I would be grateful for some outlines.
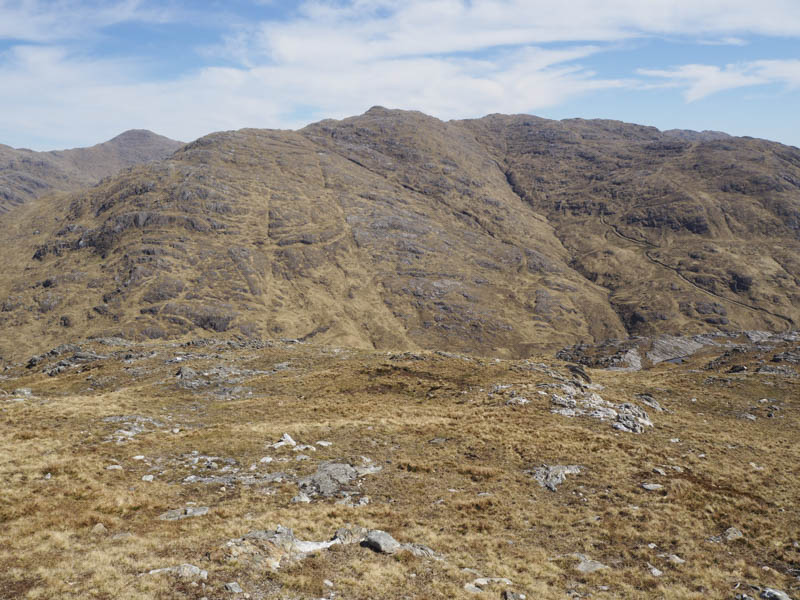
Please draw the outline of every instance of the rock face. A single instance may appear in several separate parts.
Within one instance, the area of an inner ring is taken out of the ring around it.
[[[609,121],[549,121],[533,117],[493,115],[480,120],[443,122],[423,114],[375,108],[356,118],[318,123],[296,132],[252,130],[211,134],[181,148],[165,160],[133,168],[69,198],[50,199],[7,214],[0,224],[0,291],[0,355],[30,355],[57,344],[68,330],[71,337],[112,334],[139,339],[199,334],[307,340],[370,348],[429,349],[525,358],[534,350],[607,339],[719,330],[785,330],[800,320],[800,298],[791,282],[800,277],[800,151],[760,140],[675,137],[652,128]],[[679,360],[688,349],[664,339],[646,352],[625,348],[616,366],[634,369],[643,361]],[[13,239],[13,252],[1,245]]]

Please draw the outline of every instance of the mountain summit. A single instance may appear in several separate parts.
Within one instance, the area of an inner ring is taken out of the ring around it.
[[[753,329],[786,330],[800,322],[800,150],[776,143],[709,132],[695,134],[604,120],[552,121],[525,115],[492,115],[476,120],[443,122],[423,114],[375,107],[360,117],[319,122],[298,131],[244,130],[212,134],[184,146],[166,159],[134,167],[72,196],[52,196],[6,215],[0,239],[16,251],[0,251],[1,353],[39,350],[65,340],[90,335],[115,335],[134,339],[179,337],[188,334],[297,338],[358,347],[434,349],[523,358],[535,349],[638,335]],[[119,137],[139,139],[148,135],[131,131]]]
[[[95,183],[104,177],[112,175],[127,167],[165,158],[183,144],[147,130],[129,130],[108,141],[91,147],[47,152],[37,152],[0,145],[0,213],[5,213],[12,207],[51,191],[73,191]]]

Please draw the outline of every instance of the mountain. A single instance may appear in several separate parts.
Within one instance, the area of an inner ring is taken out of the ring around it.
[[[430,349],[522,358],[535,351],[634,335],[693,334],[718,330],[789,330],[800,320],[800,150],[776,143],[709,132],[661,132],[654,128],[612,121],[574,119],[553,121],[522,115],[444,122],[420,113],[374,108],[359,117],[316,123],[298,131],[244,130],[212,134],[180,148],[167,159],[134,167],[71,196],[53,195],[8,214],[2,225],[0,267],[0,356],[15,356],[95,334],[133,339],[180,337],[201,332],[249,338],[295,338],[339,345],[383,349]]]
[[[146,130],[129,130],[106,142],[87,148],[45,152],[37,152],[0,145],[0,214],[7,212],[13,207],[50,191],[74,191],[92,184],[125,168],[135,165],[165,158],[181,146],[183,142],[178,142]]]

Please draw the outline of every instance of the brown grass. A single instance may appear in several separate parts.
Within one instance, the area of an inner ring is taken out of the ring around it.
[[[178,387],[169,358],[176,349],[154,345],[157,356],[136,361],[139,375],[133,378],[115,357],[92,365],[93,378],[114,377],[114,392],[90,390],[85,374],[74,369],[55,378],[22,369],[8,372],[2,389],[31,387],[35,396],[18,403],[0,394],[0,474],[5,486],[0,501],[0,598],[224,598],[223,583],[237,580],[252,598],[316,598],[332,590],[344,598],[462,597],[472,569],[487,577],[507,577],[530,598],[563,598],[569,590],[596,598],[730,598],[735,585],[765,584],[789,591],[798,584],[789,570],[798,568],[800,451],[797,441],[799,383],[749,374],[724,387],[703,384],[708,374],[670,366],[644,373],[592,372],[606,399],[621,403],[642,390],[670,390],[656,394],[669,413],[650,413],[657,427],[641,435],[621,434],[595,419],[570,419],[549,413],[549,399],[534,392],[551,379],[511,361],[495,364],[426,355],[418,361],[389,361],[384,353],[352,352],[345,360],[314,346],[279,346],[261,351],[219,349],[187,362],[199,372],[219,364],[263,370],[288,359],[293,368],[270,375],[253,375],[241,384],[251,390],[227,401],[216,398],[213,385],[193,391]],[[401,554],[385,557],[356,546],[334,548],[273,572],[256,573],[243,563],[225,563],[219,551],[226,541],[252,530],[288,526],[302,539],[325,540],[347,522],[388,531],[400,541],[426,544],[444,557],[441,561]],[[319,499],[311,504],[291,504],[298,487],[290,482],[254,486],[180,483],[192,470],[185,459],[191,452],[234,459],[242,471],[311,473],[321,460],[370,458],[384,470],[362,479],[361,491],[372,499],[366,507],[354,508]],[[137,414],[168,424],[121,444],[106,440],[121,425],[102,421],[106,416]],[[542,463],[583,465],[555,493],[540,488],[525,471]],[[286,431],[302,444],[327,439],[334,445],[309,453],[312,460],[258,463],[262,456],[295,458],[295,453],[267,448]],[[209,571],[209,581],[195,585],[167,575],[141,575],[149,570],[188,562]],[[413,368],[415,379],[447,382],[432,400],[413,387],[394,385],[398,365]],[[525,389],[531,404],[514,408],[487,393],[499,381]],[[774,398],[781,407],[779,418],[744,421],[738,417],[762,397]],[[190,502],[211,507],[209,515],[175,522],[159,521],[157,515]],[[575,571],[579,552],[612,567],[589,575]],[[707,540],[734,525],[746,534],[742,541],[714,543]],[[647,492],[639,486],[645,480],[664,484],[662,492]],[[673,565],[658,554],[677,554],[687,562]],[[648,572],[647,562],[664,571],[657,579]],[[503,586],[493,586],[487,597],[498,597]],[[140,480],[147,472],[157,475],[151,484]],[[92,533],[97,522],[108,532]],[[123,471],[105,469],[119,463]]]

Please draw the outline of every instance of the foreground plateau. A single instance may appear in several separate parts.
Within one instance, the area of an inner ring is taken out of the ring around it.
[[[800,587],[800,450],[796,434],[800,424],[799,335],[753,332],[688,339],[660,338],[638,347],[645,367],[596,368],[615,353],[637,349],[580,346],[564,350],[570,363],[544,356],[517,361],[471,357],[444,352],[379,352],[284,341],[132,342],[108,337],[66,345],[6,366],[0,375],[0,474],[5,486],[0,502],[0,598],[275,598],[643,598],[702,599],[792,598]]]

